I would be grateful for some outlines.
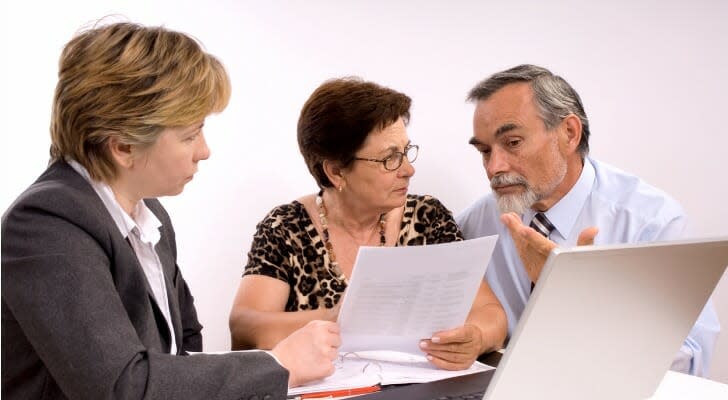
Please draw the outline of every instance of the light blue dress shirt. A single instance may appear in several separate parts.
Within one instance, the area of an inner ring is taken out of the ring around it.
[[[600,228],[595,240],[595,245],[676,240],[686,237],[687,217],[680,204],[665,193],[647,184],[637,177],[603,163],[587,158],[580,176],[573,188],[556,204],[544,213],[555,227],[548,238],[563,247],[575,246],[580,232],[587,227],[594,226]],[[486,274],[486,279],[505,309],[508,320],[508,334],[512,334],[530,296],[531,282],[515,249],[513,241],[507,229],[500,221],[500,213],[493,193],[489,193],[458,215],[456,219],[466,239],[496,234],[499,238]],[[672,369],[701,376],[707,375],[712,353],[720,330],[720,326],[711,300],[706,305],[673,362]],[[536,212],[530,209],[522,217],[523,224],[529,225]]]

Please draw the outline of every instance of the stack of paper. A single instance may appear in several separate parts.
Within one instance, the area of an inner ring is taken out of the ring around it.
[[[464,241],[423,246],[389,247],[362,247],[359,251],[338,319],[341,330],[342,343],[334,374],[327,378],[298,388],[288,389],[291,395],[384,385],[429,382],[488,370],[493,368],[478,362],[463,371],[450,371],[439,369],[427,360],[418,346],[422,339],[429,339],[435,332],[459,327],[464,324],[484,275],[497,240],[497,235]]]
[[[322,380],[310,383],[306,385],[289,389],[289,396],[298,395],[308,393],[372,386],[379,384],[383,385],[428,382],[485,371],[494,368],[476,361],[469,369],[458,371],[449,371],[436,368],[423,356],[391,351],[365,351],[365,352],[342,354],[336,362],[334,374]]]

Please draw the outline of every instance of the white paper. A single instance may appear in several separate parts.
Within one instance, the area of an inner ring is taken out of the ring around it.
[[[691,399],[714,400],[723,400],[728,399],[728,385],[715,381],[699,377],[668,370],[663,378],[654,395],[648,400],[676,400]]]
[[[423,356],[417,356],[412,354],[387,351],[366,351],[357,353],[344,353],[336,360],[334,374],[322,380],[294,388],[289,389],[288,396],[309,393],[372,386],[378,384],[384,385],[428,382],[486,371],[494,368],[476,361],[469,369],[457,371],[451,371],[439,369],[432,364]]]
[[[358,254],[338,318],[342,340],[341,352],[356,352],[366,350],[390,350],[421,354],[418,344],[421,339],[431,337],[434,332],[463,326],[483,278],[497,240],[497,235],[464,241],[420,246],[386,247],[361,247]]]

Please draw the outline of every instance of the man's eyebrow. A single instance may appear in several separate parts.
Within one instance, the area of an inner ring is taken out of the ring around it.
[[[470,138],[468,142],[471,145],[477,146],[481,146],[484,144],[474,136]]]
[[[508,132],[517,128],[519,127],[516,124],[512,123],[506,123],[498,128],[495,132],[495,136],[496,138]]]
[[[518,128],[518,125],[511,123],[506,123],[498,128],[495,132],[495,137],[497,138],[510,131]],[[476,146],[480,146],[485,145],[479,140],[474,136],[470,138],[468,144]]]

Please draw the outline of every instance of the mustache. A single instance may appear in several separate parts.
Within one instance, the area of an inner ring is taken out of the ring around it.
[[[503,186],[516,185],[522,185],[527,188],[530,186],[527,180],[523,176],[514,173],[510,174],[503,173],[495,176],[490,180],[490,185],[492,189]]]

